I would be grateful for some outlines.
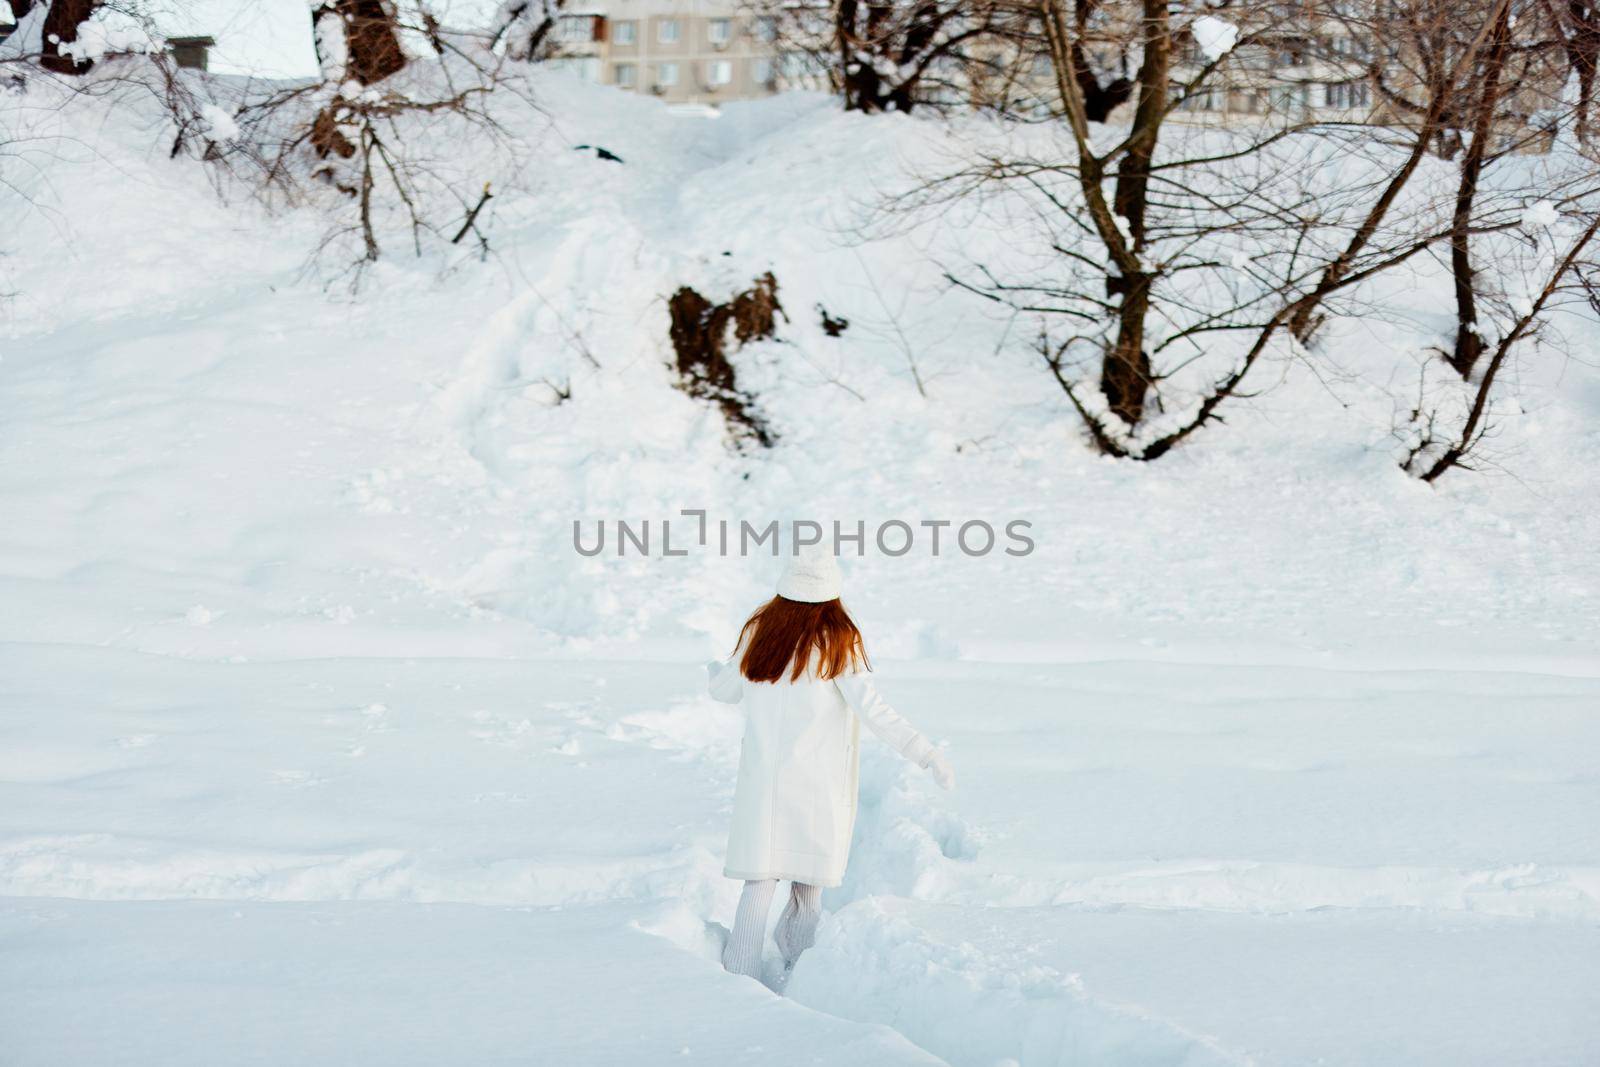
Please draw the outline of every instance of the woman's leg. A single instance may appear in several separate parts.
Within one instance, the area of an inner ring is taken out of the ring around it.
[[[775,939],[786,964],[792,967],[803,951],[812,946],[821,912],[821,887],[797,882],[792,884],[790,899],[781,917],[775,933]]]
[[[746,881],[737,909],[734,924],[721,958],[725,968],[731,972],[759,978],[762,946],[765,936],[766,922],[777,881],[773,879]]]

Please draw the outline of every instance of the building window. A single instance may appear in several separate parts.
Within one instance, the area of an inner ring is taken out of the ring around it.
[[[618,45],[635,45],[637,40],[637,22],[633,20],[623,20],[614,23],[614,43]]]
[[[727,60],[715,60],[707,63],[706,75],[709,86],[724,86],[732,83],[732,62]]]
[[[770,57],[758,56],[751,61],[752,78],[756,85],[766,87],[772,86],[774,80],[774,66]]]
[[[1304,86],[1299,84],[1272,86],[1271,93],[1271,104],[1274,111],[1281,112],[1292,112],[1300,110],[1305,106],[1306,98]]]
[[[1239,67],[1249,70],[1270,70],[1274,62],[1274,54],[1266,48],[1255,46],[1246,46],[1234,50],[1230,55],[1230,59]]]
[[[595,30],[595,17],[586,15],[561,17],[559,28],[559,36],[562,41],[572,43],[582,43],[591,42],[596,39]]]
[[[615,84],[620,87],[627,88],[634,88],[637,84],[637,66],[632,63],[617,63],[614,68]]]
[[[1279,41],[1276,45],[1273,52],[1273,65],[1277,67],[1296,67],[1305,66],[1308,62],[1306,41],[1291,38]]]
[[[709,20],[708,31],[708,36],[711,43],[717,45],[726,44],[731,36],[731,21],[726,18],[714,18]]]
[[[1260,93],[1256,90],[1248,89],[1230,88],[1227,93],[1227,110],[1232,113],[1243,114],[1255,114],[1262,111]]]
[[[769,16],[761,16],[756,19],[755,28],[758,39],[765,42],[771,42],[776,40],[778,35],[776,18]]]
[[[656,81],[657,85],[665,87],[675,86],[678,81],[678,64],[674,62],[664,62],[657,65],[657,76]]]
[[[680,39],[680,23],[674,19],[664,19],[658,23],[658,42],[663,43],[677,43]]]
[[[1324,105],[1331,109],[1350,109],[1367,106],[1369,100],[1367,84],[1359,82],[1350,83],[1331,83],[1324,86]]]
[[[1356,37],[1344,35],[1332,36],[1329,42],[1329,49],[1334,56],[1362,60],[1370,59],[1372,51],[1368,39],[1364,37]]]

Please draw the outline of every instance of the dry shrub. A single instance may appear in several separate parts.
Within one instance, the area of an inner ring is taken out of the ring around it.
[[[766,272],[726,303],[714,304],[691,287],[683,286],[669,298],[670,336],[675,352],[679,386],[691,396],[717,404],[736,443],[754,442],[762,447],[771,447],[777,438],[756,408],[755,398],[739,388],[735,369],[728,357],[728,343],[731,324],[735,349],[755,340],[775,337],[777,317],[785,314],[777,297],[778,283],[771,272]]]

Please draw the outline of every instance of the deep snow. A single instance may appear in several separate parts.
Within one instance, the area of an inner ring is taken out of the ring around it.
[[[840,115],[822,98],[791,96],[699,118],[549,76],[538,84],[550,117],[527,116],[527,188],[498,196],[489,263],[387,260],[356,299],[324,292],[302,268],[321,226],[307,211],[267,217],[235,188],[220,200],[196,164],[169,161],[152,125],[94,103],[12,114],[52,140],[14,174],[38,208],[7,213],[0,404],[0,971],[0,1027],[14,1063],[450,1062],[1201,1063],[1587,1063],[1600,1056],[1600,807],[1596,574],[1599,375],[1549,354],[1527,360],[1494,446],[1503,468],[1422,487],[1394,469],[1388,374],[1425,344],[1440,280],[1419,274],[1390,317],[1335,324],[1322,378],[1288,362],[1261,372],[1271,389],[1154,466],[1091,455],[1019,326],[940,284],[954,250],[1000,243],[959,215],[913,231],[869,226],[873,197],[947,156],[967,132],[929,121]],[[892,702],[947,749],[961,784],[950,796],[869,745],[852,870],[782,998],[716,967],[716,937],[737,892],[719,873],[740,720],[699,693],[700,670],[774,578],[772,560],[581,558],[570,547],[572,520],[674,518],[683,507],[726,517],[1029,519],[1034,555],[847,560],[847,589]],[[683,283],[721,299],[770,268],[789,316],[779,340],[736,357],[782,439],[770,455],[731,454],[716,415],[670,387],[664,298]],[[823,337],[815,305],[852,320],[841,339]],[[627,162],[605,163],[575,144],[605,144]]]

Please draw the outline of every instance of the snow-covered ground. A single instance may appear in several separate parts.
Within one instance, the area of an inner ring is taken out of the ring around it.
[[[1122,464],[1091,455],[1021,326],[940,284],[942,261],[1004,240],[959,215],[917,231],[870,225],[873,198],[950,154],[963,133],[932,122],[839,115],[828,100],[797,95],[697,118],[551,76],[524,131],[538,172],[497,200],[490,262],[385,261],[357,299],[324,292],[301,268],[322,226],[308,211],[268,217],[236,190],[220,200],[196,164],[170,160],[151,124],[92,102],[26,117],[57,139],[15,181],[38,208],[7,212],[0,382],[0,1064],[460,1063],[1579,1064],[1600,1060],[1600,593],[1599,374],[1551,355],[1526,362],[1494,444],[1502,468],[1422,487],[1394,469],[1390,373],[1439,327],[1440,279],[1420,274],[1390,316],[1334,324],[1318,371],[1290,362],[1262,371],[1267,390],[1160,464]],[[673,518],[685,507],[727,518],[1029,520],[1034,554],[847,560],[847,601],[862,620],[886,695],[947,750],[960,779],[952,795],[870,748],[850,873],[782,996],[719,969],[716,944],[737,892],[719,870],[739,735],[739,713],[702,696],[700,660],[723,651],[776,570],[771,559],[579,557],[571,522]],[[670,387],[665,298],[685,283],[721,300],[770,268],[791,321],[736,360],[782,439],[770,454],[730,454],[717,414]],[[852,321],[841,338],[824,337],[816,305]]]

